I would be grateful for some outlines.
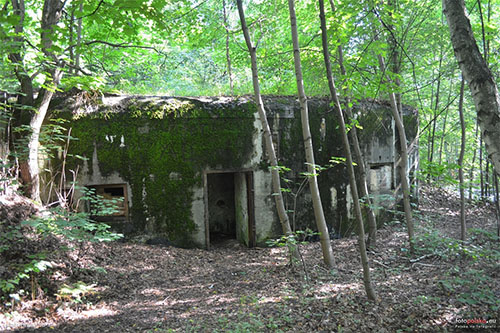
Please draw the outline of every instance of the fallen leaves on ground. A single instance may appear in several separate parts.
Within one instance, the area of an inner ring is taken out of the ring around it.
[[[356,238],[346,238],[332,241],[337,266],[330,271],[322,263],[320,245],[316,243],[304,245],[302,249],[310,279],[306,281],[301,266],[288,266],[285,248],[246,248],[232,241],[209,250],[176,248],[129,243],[88,244],[79,256],[79,266],[67,280],[96,286],[77,301],[57,300],[47,296],[41,300],[23,302],[0,316],[0,329],[5,331],[110,332],[256,332],[273,331],[296,332],[339,332],[454,331],[462,321],[475,319],[496,320],[497,326],[500,318],[494,299],[500,299],[498,262],[491,262],[500,246],[477,236],[477,246],[484,246],[485,257],[474,258],[460,249],[449,248],[455,241],[444,242],[431,235],[419,238],[417,253],[411,258],[407,250],[407,237],[402,223],[393,223],[378,232],[378,243],[369,253],[373,281],[379,298],[377,302],[369,302],[365,296]],[[424,188],[420,206],[418,233],[425,234],[429,230],[443,236],[441,240],[456,238],[459,233],[459,220],[452,212],[458,211],[457,198],[451,194]],[[495,232],[496,224],[493,208],[487,205],[468,207],[468,225]]]

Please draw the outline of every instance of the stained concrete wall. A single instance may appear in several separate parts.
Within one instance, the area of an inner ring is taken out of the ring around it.
[[[272,196],[271,178],[265,153],[260,120],[256,111],[251,120],[255,129],[250,143],[251,149],[247,159],[229,168],[224,164],[205,165],[194,176],[198,181],[191,187],[190,216],[195,226],[190,235],[193,244],[202,247],[208,247],[209,219],[208,215],[209,195],[206,175],[216,172],[230,172],[234,174],[234,213],[237,227],[236,234],[241,243],[249,244],[247,195],[246,172],[252,172],[255,227],[255,241],[262,246],[267,239],[278,235],[281,231]],[[311,129],[317,164],[328,167],[318,177],[327,222],[331,231],[345,234],[353,230],[352,197],[345,168],[343,164],[330,163],[331,157],[343,157],[336,119],[327,99],[314,99],[309,101]],[[268,116],[279,157],[279,163],[291,169],[282,176],[290,181],[282,187],[289,186],[294,195],[285,194],[286,209],[295,209],[295,228],[302,229],[308,227],[315,229],[314,217],[308,188],[301,173],[306,171],[300,120],[300,111],[298,101],[292,97],[265,98]],[[388,104],[372,101],[361,101],[355,107],[356,115],[363,128],[359,133],[363,151],[367,161],[369,186],[373,194],[392,194],[398,184],[395,165],[398,152],[396,131]],[[134,174],[125,176],[117,172],[101,171],[96,143],[92,154],[84,165],[79,178],[80,184],[87,185],[110,184],[127,184],[129,205],[133,205],[135,195],[147,196],[146,188],[134,192],[128,180]],[[220,107],[229,108],[246,103],[251,103],[250,99],[205,98],[196,100],[196,104],[208,109]],[[144,230],[150,233],[158,232],[157,225],[162,222],[149,211],[149,207],[142,202],[141,218],[145,219]],[[106,98],[101,101],[104,105],[91,107],[93,113],[103,108],[107,113],[112,108],[121,107],[120,112],[131,112],[120,104],[125,98]],[[129,141],[128,134],[109,132],[102,138],[117,147],[126,146]],[[69,110],[76,114],[82,111],[80,106],[66,102],[55,108]],[[141,122],[136,131],[145,135],[151,130],[148,123]],[[170,170],[170,181],[187,177],[176,170]],[[408,124],[416,126],[416,114],[407,110]],[[407,141],[412,142],[417,132],[412,128]],[[230,122],[230,118],[221,117],[213,121]],[[155,98],[147,97],[149,105],[156,103]],[[411,156],[413,161],[418,161],[418,155],[414,152]],[[377,203],[390,204],[381,198]],[[150,181],[157,181],[154,174]],[[186,101],[181,101],[177,104],[182,105]]]
[[[246,175],[242,172],[234,173],[234,189],[236,233],[236,238],[239,242],[244,244],[248,246],[250,244],[249,225],[248,198],[247,191],[248,191]]]

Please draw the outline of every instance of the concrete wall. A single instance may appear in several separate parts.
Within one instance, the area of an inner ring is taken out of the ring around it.
[[[249,217],[252,213],[255,221],[255,243],[263,245],[268,238],[278,236],[281,232],[272,194],[271,177],[263,147],[262,128],[258,115],[255,111],[252,119],[254,131],[248,143],[251,148],[246,159],[235,165],[229,157],[225,162],[198,166],[200,171],[195,172],[193,184],[188,190],[191,194],[189,215],[195,227],[190,237],[193,244],[200,247],[208,247],[210,226],[209,206],[213,204],[207,179],[209,175],[217,173],[230,173],[234,179],[234,188],[231,193],[234,197],[234,216],[236,227],[236,238],[245,245],[250,243]],[[317,165],[328,166],[318,177],[327,222],[332,232],[346,233],[353,230],[352,198],[345,168],[342,164],[331,163],[330,158],[343,156],[335,115],[330,108],[327,99],[314,99],[309,102],[311,128]],[[311,228],[315,230],[314,216],[310,199],[309,188],[301,174],[306,170],[300,123],[299,103],[293,97],[278,97],[265,99],[268,110],[268,116],[279,157],[279,163],[292,169],[282,176],[290,181],[281,187],[289,186],[293,194],[285,194],[287,209],[295,209],[295,223],[297,229]],[[395,163],[398,156],[397,135],[388,104],[372,102],[359,102],[355,111],[361,125],[360,138],[368,169],[368,181],[373,195],[392,195],[398,184]],[[103,172],[99,158],[98,149],[107,149],[112,146],[118,152],[130,142],[129,133],[113,132],[111,125],[110,132],[103,133],[104,146],[96,137],[89,161],[85,162],[79,176],[79,183],[85,185],[114,184],[127,184],[128,204],[132,207],[137,200],[134,196],[147,197],[146,183],[160,181],[157,175],[151,174],[140,180],[134,179],[134,168],[147,167],[138,163],[125,174],[108,169]],[[151,233],[158,232],[157,224],[170,213],[164,211],[163,217],[155,216],[143,198],[139,212],[131,208],[131,220],[140,218],[145,220],[144,231]],[[216,111],[218,107],[229,109],[250,103],[249,99],[206,98],[194,99],[198,108]],[[152,122],[171,121],[164,118],[138,122],[136,136],[148,135],[154,126]],[[104,109],[121,107],[120,112],[138,112],[136,107],[119,105],[127,98],[109,99],[102,101],[112,103]],[[186,179],[186,175],[178,170],[164,170],[168,173],[167,182]],[[77,104],[63,103],[58,109],[70,110],[76,115],[80,110]],[[209,111],[212,121],[231,122],[230,111],[222,116],[215,116]],[[151,104],[164,106],[164,99],[148,97],[148,109]],[[253,189],[253,212],[249,212],[248,189]],[[388,205],[387,197],[381,196],[376,203]],[[417,132],[412,130],[407,141],[412,142]],[[415,150],[411,157],[415,165],[419,161]],[[247,183],[247,173],[252,175],[252,184]],[[187,148],[181,144],[179,153],[184,153]],[[416,118],[415,114],[407,111],[406,116]],[[93,112],[98,112],[104,106],[96,106]],[[188,102],[183,101],[171,105],[184,105]],[[212,140],[208,135],[204,140]],[[131,187],[131,178],[135,183]]]

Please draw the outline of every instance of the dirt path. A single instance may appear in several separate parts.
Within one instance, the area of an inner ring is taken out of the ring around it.
[[[103,244],[87,248],[71,280],[96,285],[96,292],[83,297],[81,303],[50,300],[25,303],[14,312],[0,316],[0,329],[6,331],[63,332],[264,332],[269,331],[320,332],[341,332],[452,331],[473,326],[462,322],[473,319],[490,320],[490,324],[477,324],[481,328],[494,330],[492,320],[499,322],[500,276],[498,262],[500,247],[483,234],[476,235],[477,258],[463,249],[455,249],[457,242],[442,236],[454,234],[458,226],[457,205],[442,193],[430,192],[425,194],[420,207],[423,217],[418,230],[422,238],[418,243],[417,254],[410,259],[406,250],[406,233],[400,224],[395,223],[378,232],[378,247],[370,251],[372,273],[379,299],[377,303],[369,303],[365,296],[355,238],[333,240],[337,268],[331,272],[324,269],[321,261],[319,244],[313,243],[302,247],[310,279],[306,281],[300,269],[287,266],[284,250],[280,248],[248,249],[232,242],[209,251],[124,243]],[[492,232],[496,226],[490,207],[469,208],[471,224],[481,225]],[[430,232],[430,225],[441,234]]]

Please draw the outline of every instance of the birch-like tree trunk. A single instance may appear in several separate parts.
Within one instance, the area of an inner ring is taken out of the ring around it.
[[[347,168],[356,218],[358,225],[358,242],[363,272],[364,284],[368,299],[372,300],[376,300],[376,295],[371,282],[369,263],[366,250],[365,239],[364,225],[359,197],[357,188],[357,184],[353,164],[353,160],[341,105],[336,91],[335,82],[332,72],[328,44],[327,32],[324,5],[324,0],[319,0],[320,17],[322,36],[322,46],[327,78],[330,92],[338,116],[342,140],[346,157]],[[360,160],[358,165],[362,165],[364,161]],[[357,143],[359,149],[359,143]]]
[[[323,258],[326,265],[330,268],[334,266],[334,261],[333,252],[330,241],[328,229],[325,218],[318,185],[316,168],[314,156],[312,140],[309,123],[307,100],[303,83],[297,27],[294,0],[288,0],[293,48],[295,70],[298,94],[301,108],[301,116],[305,153],[309,178],[308,178],[317,228],[320,234],[320,240],[323,253]]]
[[[469,195],[467,199],[472,200],[473,195],[472,197],[473,190],[472,190],[474,179],[474,174],[475,164],[477,152],[477,145],[479,134],[479,125],[477,119],[476,120],[476,124],[475,128],[474,141],[473,148],[474,146],[473,156],[470,170],[469,171],[469,178],[470,182],[469,189]]]
[[[434,152],[435,134],[437,125],[437,121],[439,110],[440,93],[441,81],[441,76],[443,57],[443,47],[444,46],[440,45],[441,50],[440,53],[439,63],[438,67],[437,86],[435,96],[434,112],[433,110],[434,117],[431,136],[429,139],[429,146],[430,144],[429,152],[429,156],[428,161],[432,163],[434,158]],[[429,175],[429,181],[430,179],[430,173]]]
[[[499,243],[500,241],[500,208],[499,195],[499,191],[498,176],[496,172],[494,175],[495,195],[496,218],[497,222],[497,238]]]
[[[376,241],[377,225],[375,213],[372,207],[372,200],[371,200],[368,188],[366,164],[362,154],[358,137],[356,125],[349,130],[349,135],[353,146],[357,164],[358,164],[359,180],[359,188],[364,201],[364,212],[368,219],[368,228],[369,226],[367,244],[368,247],[376,245]],[[349,89],[346,84],[343,91],[346,102],[344,108],[346,114],[348,119],[353,119],[353,115],[351,106],[350,93]],[[343,77],[347,77],[347,73],[344,64],[343,48],[339,40],[339,44],[337,48],[340,71]],[[332,12],[335,14],[335,6],[333,0],[329,0]]]
[[[461,129],[461,143],[460,154],[458,159],[459,173],[460,207],[460,214],[461,236],[461,240],[465,242],[466,232],[466,228],[465,205],[465,197],[464,178],[463,161],[464,157],[466,142],[466,132],[464,116],[463,112],[464,92],[464,87],[465,83],[462,77],[460,92],[459,107],[459,114]]]
[[[454,51],[458,63],[463,75],[469,86],[474,101],[482,137],[485,143],[488,154],[498,175],[500,168],[500,99],[495,80],[489,68],[487,63],[481,54],[478,47],[468,18],[463,0],[442,0],[443,11],[447,19]]]
[[[273,193],[280,222],[282,227],[282,231],[284,235],[291,235],[292,231],[290,225],[289,218],[285,208],[281,189],[280,178],[277,159],[274,146],[272,141],[272,137],[260,91],[260,86],[259,82],[256,49],[252,44],[247,25],[241,0],[237,0],[237,5],[244,37],[250,54],[251,60],[252,77],[255,99],[259,115],[261,121],[266,149],[271,166],[272,184]]]
[[[230,93],[232,97],[234,94],[234,90],[232,74],[232,70],[231,59],[229,49],[230,34],[229,27],[226,1],[224,0],[223,1],[223,22],[226,33],[225,47],[226,55],[226,60],[228,76],[229,79]]]
[[[400,164],[399,166],[400,170],[401,186],[403,194],[403,203],[408,234],[410,251],[413,252],[414,234],[414,230],[410,197],[410,192],[409,181],[407,172],[408,166],[408,158],[406,134],[402,118],[401,117],[397,105],[396,95],[392,92],[390,94],[390,102],[399,136],[400,146]],[[384,68],[383,60],[380,55],[381,60],[380,67]]]
[[[390,102],[392,111],[400,141],[400,161],[399,166],[401,182],[401,186],[403,194],[403,203],[408,234],[410,252],[413,252],[414,238],[414,230],[411,205],[410,200],[410,189],[407,171],[408,167],[408,152],[406,135],[403,122],[399,110],[395,93],[391,90],[389,93]],[[382,56],[379,53],[378,58],[380,69],[382,73],[386,72],[385,62]],[[387,81],[390,82],[389,76],[385,75]],[[395,167],[399,167],[396,164]]]

